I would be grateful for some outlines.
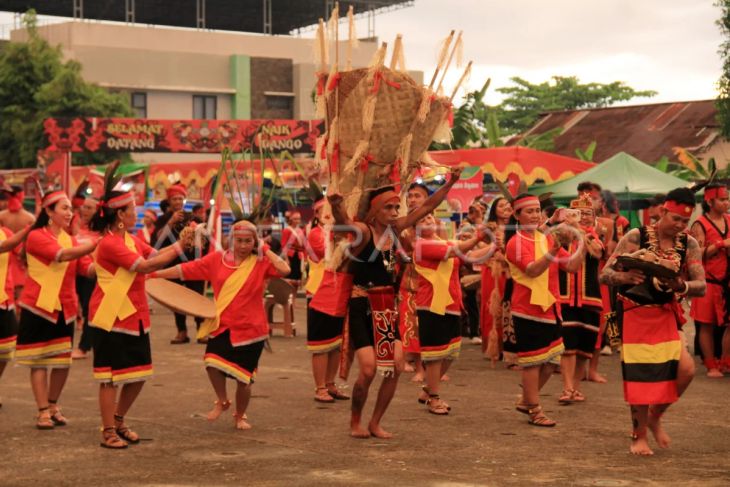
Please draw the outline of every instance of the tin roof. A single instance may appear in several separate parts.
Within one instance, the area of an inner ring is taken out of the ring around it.
[[[677,160],[671,148],[678,146],[700,153],[719,139],[714,100],[696,101],[613,107],[544,113],[532,128],[524,134],[538,134],[563,126],[563,131],[555,140],[554,152],[574,158],[576,149],[584,149],[595,140],[597,144],[592,161],[601,162],[620,152],[626,152],[647,163],[655,163],[665,155],[671,160]],[[519,135],[509,140],[508,145],[513,145],[520,139]]]

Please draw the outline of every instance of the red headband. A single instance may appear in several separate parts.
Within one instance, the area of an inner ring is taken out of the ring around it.
[[[683,217],[689,217],[693,214],[694,206],[685,204],[670,200],[667,200],[662,206],[668,211],[679,215]]]
[[[322,199],[318,200],[314,203],[313,208],[315,211],[323,207],[325,203],[325,199]]]
[[[176,184],[167,188],[166,193],[168,199],[175,195],[182,195],[185,199],[187,196],[187,191],[185,186],[181,184]]]
[[[124,207],[135,201],[134,193],[130,192],[127,192],[123,194],[110,199],[107,201],[101,202],[99,203],[108,208],[115,209]]]
[[[147,210],[146,210],[144,214],[147,216],[149,216],[153,221],[157,221],[157,215],[153,210],[149,209]]]
[[[382,207],[387,203],[393,200],[399,203],[400,197],[396,192],[392,191],[386,191],[372,198],[369,210],[365,219],[366,222],[369,222]]]
[[[42,208],[48,208],[64,198],[68,198],[64,191],[55,191],[50,193],[49,193],[43,197],[42,204]]]
[[[512,205],[515,212],[522,209],[527,207],[534,206],[540,207],[540,203],[538,197],[530,195],[531,196],[526,196],[519,199],[513,201]]]
[[[257,233],[257,229],[255,225],[249,221],[245,220],[240,221],[235,223],[231,228],[231,235],[237,235],[252,234],[256,238],[258,237]]]
[[[728,190],[726,186],[717,187],[708,189],[705,189],[704,196],[704,200],[709,202],[710,200],[720,198],[728,198]]]
[[[8,203],[8,208],[10,212],[18,212],[22,208],[22,204],[25,196],[23,190],[18,192],[9,194]]]

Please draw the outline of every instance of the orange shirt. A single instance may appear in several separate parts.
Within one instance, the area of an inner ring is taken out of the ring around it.
[[[92,261],[88,255],[75,260],[69,260],[59,293],[59,298],[66,323],[74,321],[77,317],[79,305],[76,291],[75,278],[77,274],[86,276]],[[47,266],[57,260],[63,248],[59,244],[56,237],[46,226],[29,232],[25,245],[26,254],[31,255]],[[59,314],[58,310],[51,313],[35,307],[42,287],[28,274],[19,302],[20,306],[54,323],[58,322]],[[75,238],[71,237],[72,243],[75,247],[77,243]]]
[[[281,277],[267,257],[263,256],[258,259],[246,281],[236,296],[223,312],[220,317],[220,326],[211,336],[217,336],[229,328],[232,346],[239,346],[263,340],[268,336],[269,328],[263,304],[266,280],[271,277]],[[183,280],[210,280],[216,299],[219,294],[227,278],[235,272],[232,253],[216,251],[209,254],[200,259],[180,264],[181,273]]]
[[[113,275],[121,268],[134,272],[135,268],[145,259],[154,253],[154,249],[135,236],[130,235],[137,250],[133,251],[125,245],[124,237],[116,234],[108,233],[98,243],[95,257],[96,265],[103,268]],[[127,296],[137,311],[123,320],[117,318],[113,326],[112,331],[139,336],[140,321],[146,334],[150,328],[150,320],[148,303],[145,291],[145,274],[136,274],[131,286],[128,291]],[[89,316],[93,319],[104,297],[104,292],[97,283],[90,298],[89,309]]]
[[[456,245],[456,242],[452,242],[441,240],[417,239],[413,254],[415,264],[435,271],[444,260],[450,248]],[[449,279],[448,292],[453,302],[446,307],[446,314],[460,315],[462,307],[462,294],[459,275],[461,260],[458,256],[448,257],[454,262]],[[415,298],[416,309],[429,310],[434,296],[434,288],[431,282],[419,273],[417,290]]]

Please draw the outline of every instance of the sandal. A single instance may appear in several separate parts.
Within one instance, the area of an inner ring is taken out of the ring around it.
[[[552,427],[556,426],[556,422],[550,419],[544,414],[541,405],[532,405],[528,410],[529,420],[528,418],[528,423],[535,426],[544,427]]]
[[[102,431],[102,441],[100,444],[101,447],[111,449],[125,449],[128,447],[128,443],[121,439],[118,435],[115,427],[105,427]]]
[[[575,389],[574,389],[571,394],[571,398],[573,402],[584,402],[586,399],[585,395],[580,391]]]
[[[115,413],[114,417],[116,425],[115,426],[115,431],[118,436],[122,439],[128,443],[132,444],[136,444],[140,442],[140,439],[137,433],[136,433],[124,424],[124,417],[116,414]]]
[[[422,385],[422,392],[419,396],[418,399],[418,403],[428,405],[429,401],[432,396],[428,387],[428,386],[424,385],[423,387]],[[447,408],[449,412],[452,408],[447,403],[442,401],[446,408]]]
[[[36,428],[40,430],[50,430],[54,429],[55,425],[51,417],[48,406],[44,408],[39,408],[37,417]]]
[[[522,401],[524,401],[521,397],[515,405],[515,409],[519,412],[525,414],[529,414],[529,406]]]
[[[569,405],[573,403],[574,402],[573,395],[574,391],[572,390],[563,390],[557,402],[561,405]]]
[[[231,405],[231,401],[227,399],[222,401],[216,400],[214,402],[214,408],[208,412],[206,417],[208,421],[215,421],[224,411],[228,410]]]
[[[330,394],[327,387],[317,387],[315,390],[314,400],[318,402],[325,403],[334,403],[335,400]]]
[[[336,400],[349,400],[351,397],[347,395],[339,390],[334,382],[330,383],[326,383],[326,387],[330,396]]]
[[[49,401],[49,408],[50,418],[55,426],[64,426],[68,424],[68,422],[61,412],[59,407],[57,406],[56,401]]]
[[[429,398],[427,402],[428,412],[437,415],[448,415],[450,411],[450,407],[444,401],[440,399],[439,395],[435,395],[429,394]]]
[[[239,430],[247,430],[253,428],[247,421],[247,416],[244,412],[241,416],[237,413],[233,413],[235,428]]]

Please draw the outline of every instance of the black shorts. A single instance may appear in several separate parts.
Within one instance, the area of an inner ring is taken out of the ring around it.
[[[372,314],[367,297],[359,297],[355,298],[351,298],[349,306],[349,339],[353,350],[357,350],[369,346],[374,348],[374,336],[372,318]],[[394,329],[395,339],[400,341],[399,327],[394,323]]]
[[[430,361],[446,359],[452,360],[458,357],[461,347],[460,324],[460,316],[450,314],[440,315],[427,310],[417,310],[417,314],[419,326],[419,336],[422,361],[426,362]]]
[[[73,341],[74,323],[66,324],[63,312],[59,314],[58,320],[55,324],[28,310],[22,308],[21,312],[16,347],[16,360],[18,364],[28,366],[32,368],[68,368],[71,364],[71,353]]]
[[[0,310],[0,362],[7,362],[12,360],[15,351],[18,329],[15,311],[13,309],[9,310]]]
[[[578,354],[584,357],[590,358],[594,353],[600,321],[600,311],[589,308],[580,308],[562,305],[562,314],[563,320],[561,326],[561,333],[563,338],[566,354]]]
[[[342,340],[344,317],[336,317],[308,307],[307,312],[307,349],[313,353],[326,353],[340,348]]]
[[[116,385],[127,383],[144,381],[152,377],[153,372],[149,334],[144,332],[143,325],[139,322],[139,336],[92,327],[93,368],[94,378],[101,383],[109,383]]]
[[[518,364],[527,367],[540,365],[546,363],[558,363],[564,348],[560,324],[536,321],[513,315],[513,319],[516,341]]]
[[[230,330],[226,330],[218,336],[209,339],[206,349],[204,359],[206,367],[218,369],[229,377],[243,383],[249,384],[254,382],[259,362],[264,346],[265,340],[258,341],[253,343],[234,347],[230,341]]]

